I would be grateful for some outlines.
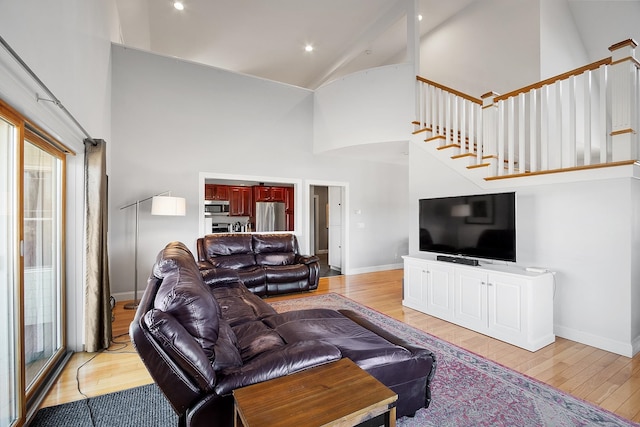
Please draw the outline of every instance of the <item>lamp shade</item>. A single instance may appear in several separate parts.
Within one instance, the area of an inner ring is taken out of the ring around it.
[[[186,202],[185,198],[178,197],[164,196],[153,196],[152,202],[151,215],[178,216],[184,216],[186,213]]]

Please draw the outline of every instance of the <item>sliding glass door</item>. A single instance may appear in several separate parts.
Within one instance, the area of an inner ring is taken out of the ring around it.
[[[18,167],[17,160],[18,139],[16,125],[4,117],[0,116],[0,270],[0,326],[0,374],[0,388],[3,392],[3,397],[0,401],[0,426],[10,426],[17,422],[20,417],[22,401],[19,397],[19,391],[22,387],[19,367],[20,341],[18,323],[19,293],[19,269],[18,236],[19,232],[17,210],[18,203],[17,180]]]
[[[24,316],[23,325],[24,330],[25,380],[28,395],[37,384],[40,377],[62,349],[63,338],[62,333],[62,246],[62,157],[32,134],[27,131],[24,145],[23,176],[23,269],[24,280],[23,297]]]
[[[43,135],[0,102],[0,396],[0,427],[22,425],[33,406],[37,405],[49,375],[62,357],[65,350],[64,327],[64,187],[65,163],[64,153],[49,144]]]

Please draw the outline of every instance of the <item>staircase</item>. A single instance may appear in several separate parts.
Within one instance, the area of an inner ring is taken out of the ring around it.
[[[610,47],[613,56],[503,95],[490,92],[478,99],[418,76],[417,80],[416,117],[413,135],[432,152],[472,179],[490,181],[575,171],[626,166],[630,168],[640,159],[640,140],[638,133],[640,122],[640,63],[635,56],[636,41],[626,40]]]

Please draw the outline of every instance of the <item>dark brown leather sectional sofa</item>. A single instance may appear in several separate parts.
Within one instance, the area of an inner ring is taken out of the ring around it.
[[[229,233],[217,233],[207,235],[197,240],[198,263],[208,284],[221,283],[242,282],[250,291],[259,296],[266,296],[313,290],[317,289],[319,276],[319,260],[317,256],[300,255],[297,237],[293,234]]]
[[[298,310],[279,314],[267,303],[249,290],[241,281],[218,281],[211,286],[206,283],[191,252],[183,243],[175,242],[167,245],[158,255],[145,291],[130,328],[131,338],[142,360],[157,384],[170,402],[183,426],[233,426],[233,390],[347,357],[398,394],[397,417],[413,414],[430,403],[430,384],[435,368],[435,357],[429,350],[415,346],[388,333],[354,312],[323,309]]]

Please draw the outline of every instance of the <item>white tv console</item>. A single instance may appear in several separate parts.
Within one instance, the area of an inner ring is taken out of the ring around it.
[[[554,284],[553,274],[549,272],[532,272],[516,266],[492,264],[482,264],[474,266],[438,261],[433,256],[404,256],[404,276],[403,305],[531,351],[535,351],[555,341],[553,330],[553,306]]]

